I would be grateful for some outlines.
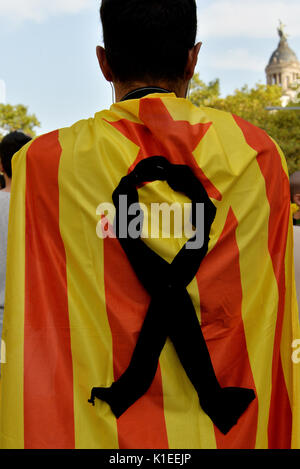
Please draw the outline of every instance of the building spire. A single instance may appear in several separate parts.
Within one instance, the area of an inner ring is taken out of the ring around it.
[[[287,40],[288,36],[289,35],[285,32],[284,28],[287,26],[283,24],[281,20],[279,20],[279,27],[277,29],[280,39],[280,40],[285,41]]]

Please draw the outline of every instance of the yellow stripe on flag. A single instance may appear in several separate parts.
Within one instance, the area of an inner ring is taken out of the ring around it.
[[[26,180],[26,145],[13,159],[13,173],[8,238],[6,284],[9,286],[6,291],[4,321],[2,339],[6,345],[6,363],[1,363],[1,402],[0,413],[1,417],[0,444],[0,449],[24,449],[24,441],[23,381],[24,345],[24,314],[25,270],[25,202]],[[14,187],[14,177],[17,181],[17,187]]]
[[[103,261],[103,242],[96,235],[96,228],[97,222],[96,209],[101,199],[101,183],[90,175],[102,173],[104,169],[99,167],[101,156],[86,160],[82,151],[77,154],[74,160],[74,154],[72,130],[60,130],[60,143],[62,147],[61,163],[59,173],[60,201],[60,229],[66,250],[68,295],[74,380],[75,448],[92,449],[96,448],[103,449],[118,448],[118,441],[116,420],[107,404],[97,400],[94,408],[88,401],[92,387],[101,385],[109,386],[113,380],[112,346],[110,329],[108,322],[105,303]],[[89,174],[88,180],[84,175],[86,170]],[[86,139],[86,145],[93,144]]]

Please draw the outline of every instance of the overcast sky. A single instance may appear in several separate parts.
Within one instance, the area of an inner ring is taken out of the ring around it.
[[[111,89],[101,76],[95,54],[95,46],[103,43],[98,11],[100,0],[0,0],[0,78],[6,82],[6,102],[13,104],[23,103],[29,107],[29,111],[36,114],[42,125],[39,133],[45,132],[71,124],[79,119],[88,117],[104,107],[109,107],[112,101]],[[198,37],[203,43],[198,62],[197,69],[202,79],[208,81],[220,77],[222,94],[226,95],[247,83],[251,86],[260,81],[265,82],[264,68],[278,43],[277,27],[280,19],[286,26],[290,45],[300,59],[300,0],[253,0],[249,1],[233,0],[198,0]]]

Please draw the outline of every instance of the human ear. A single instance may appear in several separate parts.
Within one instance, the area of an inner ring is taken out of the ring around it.
[[[188,54],[188,58],[185,70],[185,77],[188,81],[189,80],[193,77],[195,68],[197,63],[198,56],[202,43],[200,42],[190,49]]]
[[[98,59],[99,65],[104,77],[107,81],[112,82],[113,78],[111,70],[107,60],[105,48],[98,46],[96,48],[96,54]]]

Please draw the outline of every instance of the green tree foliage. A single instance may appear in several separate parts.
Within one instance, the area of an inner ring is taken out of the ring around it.
[[[35,130],[36,127],[40,127],[40,123],[37,118],[34,114],[28,114],[28,109],[26,106],[19,104],[20,105],[0,104],[0,141],[6,133],[17,130],[20,130],[29,135],[33,137],[36,135]]]
[[[290,174],[300,169],[300,134],[299,136],[300,128],[300,111],[291,111],[286,110],[282,111],[278,111],[272,114],[265,124],[264,128],[270,136],[274,138],[283,151],[286,157]]]
[[[257,84],[255,88],[249,89],[247,85],[243,86],[240,90],[235,90],[234,94],[228,96],[224,99],[219,99],[216,105],[219,109],[233,113],[258,126],[263,126],[270,116],[270,112],[266,110],[266,107],[273,106],[280,106],[281,104],[280,99],[282,92],[280,87],[275,85],[270,86],[270,85]]]
[[[290,173],[300,169],[300,140],[299,136],[300,122],[300,111],[267,111],[265,107],[277,106],[281,106],[280,98],[282,94],[282,88],[276,85],[271,85],[257,84],[254,88],[250,88],[246,85],[239,89],[235,90],[233,94],[223,98],[220,97],[220,83],[218,79],[206,84],[200,79],[197,73],[192,80],[190,96],[192,103],[198,106],[207,106],[230,112],[239,116],[257,126],[265,129],[268,133],[279,145],[282,149],[286,157]],[[295,102],[290,104],[295,106]]]
[[[217,103],[220,98],[220,83],[219,79],[212,81],[207,84],[199,78],[199,74],[195,74],[191,81],[190,88],[190,99],[192,103],[198,106],[203,106],[214,107],[215,103]]]

